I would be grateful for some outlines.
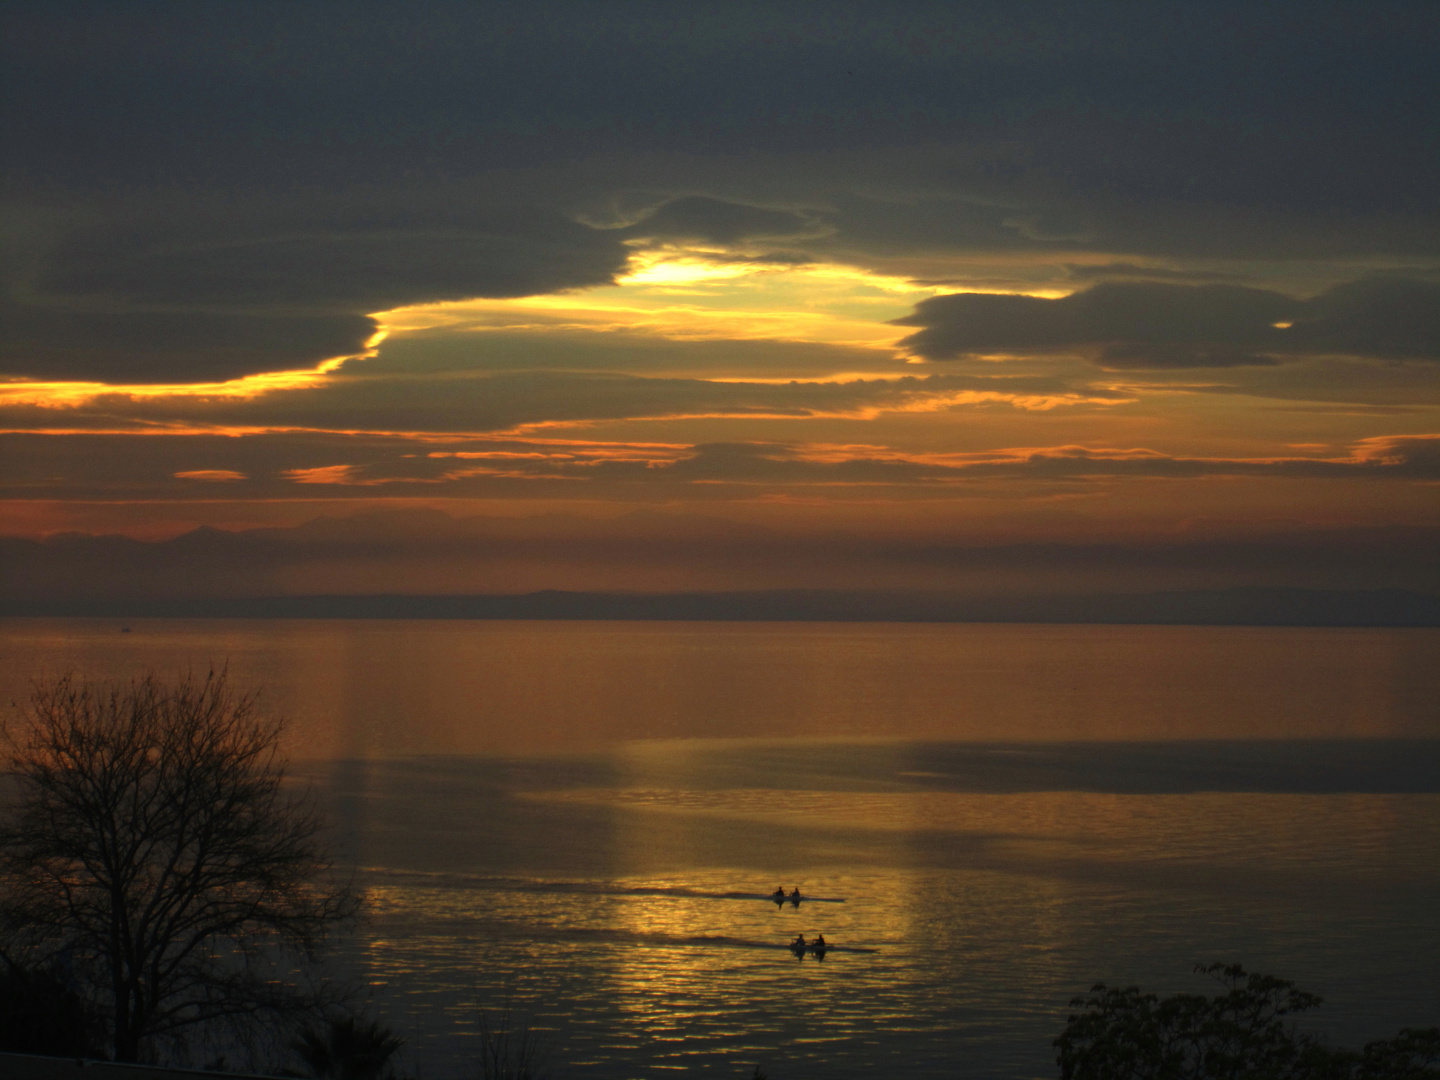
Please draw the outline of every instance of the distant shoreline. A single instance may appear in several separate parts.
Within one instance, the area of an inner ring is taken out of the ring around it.
[[[0,617],[354,619],[654,621],[1016,623],[1055,624],[1292,626],[1299,627],[1440,627],[1440,597],[1399,589],[1351,591],[1289,588],[1242,588],[1219,590],[1095,594],[1082,596],[964,598],[908,593],[784,590],[740,592],[641,594],[547,591],[522,594],[418,595],[383,594],[200,598],[135,598],[11,599],[0,601]]]

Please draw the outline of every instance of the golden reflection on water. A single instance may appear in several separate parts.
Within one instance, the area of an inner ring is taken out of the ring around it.
[[[645,746],[618,756],[613,786],[541,787],[519,793],[515,814],[544,813],[547,822],[602,815],[611,827],[612,871],[600,876],[556,875],[476,863],[443,871],[401,869],[434,863],[424,836],[406,835],[403,850],[376,850],[367,967],[372,984],[405,994],[425,1016],[439,1009],[461,1026],[503,989],[520,987],[529,1013],[562,1036],[572,1065],[597,1075],[646,1075],[678,1066],[727,1076],[759,1060],[789,1076],[858,1075],[883,1064],[905,1069],[918,1052],[985,1076],[1041,1075],[1068,998],[1098,979],[1181,990],[1191,963],[1242,958],[1327,993],[1335,1022],[1368,1032],[1367,1006],[1393,1028],[1440,1004],[1434,973],[1399,974],[1438,943],[1426,908],[1437,882],[1434,852],[1440,849],[1440,795],[1209,793],[1142,795],[1065,791],[1007,793],[692,788],[674,785],[673,756]],[[797,933],[817,934],[848,950],[797,960],[782,946]],[[764,894],[798,884],[807,895],[845,902],[775,906]],[[816,1060],[849,1063],[817,1072]]]
[[[1272,763],[1228,791],[1206,791],[1204,743],[1170,743],[1156,756],[1128,757],[1125,740],[1440,737],[1440,633],[1427,630],[1306,631],[1223,628],[657,624],[140,622],[125,636],[107,621],[0,621],[0,695],[22,698],[28,675],[71,667],[103,677],[229,660],[237,680],[266,687],[266,703],[290,716],[297,776],[324,789],[371,903],[350,961],[410,1043],[412,1072],[459,1074],[478,1012],[506,998],[562,1043],[564,1071],[596,1078],[670,1073],[746,1075],[757,1061],[785,1080],[880,1075],[1053,1076],[1049,1047],[1071,996],[1098,980],[1180,991],[1194,962],[1241,959],[1326,994],[1334,1037],[1357,1044],[1440,1012],[1440,938],[1432,903],[1440,884],[1440,794],[1361,794],[1324,779],[1350,744],[1309,759],[1291,744],[1246,743]],[[795,959],[783,943],[822,931],[833,945],[874,950]],[[777,907],[762,896],[795,885],[841,903]],[[1324,782],[1315,790],[1264,787],[1287,778],[1288,754]],[[1149,762],[1172,771],[1141,794]]]

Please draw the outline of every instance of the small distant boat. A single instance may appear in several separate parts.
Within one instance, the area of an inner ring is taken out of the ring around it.
[[[847,902],[843,897],[825,896],[799,892],[798,888],[788,893],[781,888],[769,893],[738,892],[723,894],[724,899],[764,899],[782,908],[786,903],[797,909],[803,902],[818,904],[839,904]]]
[[[823,960],[830,946],[823,942],[805,942],[801,938],[788,943],[788,948],[797,959],[803,959],[807,953],[813,956],[818,960]]]

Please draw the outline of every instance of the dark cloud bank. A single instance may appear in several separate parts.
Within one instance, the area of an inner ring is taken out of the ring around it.
[[[1335,287],[1304,301],[1274,291],[1220,284],[1102,283],[1060,299],[966,293],[941,296],[921,302],[913,315],[895,321],[898,325],[922,327],[900,343],[920,357],[939,360],[977,354],[1040,353],[1091,348],[1098,363],[1111,369],[1217,367],[1274,364],[1291,357],[1344,354],[1403,360],[1440,361],[1440,282],[1377,276]]]
[[[360,353],[379,325],[365,313],[411,304],[479,297],[514,297],[607,283],[626,262],[621,240],[545,211],[456,208],[451,212],[358,206],[348,213],[287,208],[282,197],[277,208],[259,221],[229,221],[207,208],[191,209],[117,233],[92,226],[45,256],[24,283],[25,296],[4,302],[6,369],[22,376],[119,382],[217,381],[260,372],[310,366],[323,359]]]
[[[626,260],[626,241],[774,242],[801,249],[782,258],[886,259],[913,253],[1012,252],[1073,264],[1080,253],[1108,253],[1119,267],[1150,259],[1360,260],[1368,265],[1431,265],[1440,254],[1437,46],[1440,8],[1405,2],[1198,5],[943,3],[785,5],[365,4],[96,3],[11,0],[3,16],[4,373],[15,376],[153,382],[221,379],[357,353],[373,328],[367,313],[418,301],[555,292],[610,281]],[[1110,366],[1254,363],[1287,352],[1258,321],[1295,315],[1299,349],[1433,356],[1434,327],[1371,320],[1369,301],[1336,291],[1313,303],[1262,293],[1204,294],[1206,338],[1180,333],[1172,320],[1153,333],[1104,336]],[[941,356],[1018,336],[1007,313],[954,299],[923,308],[916,350]],[[1040,314],[1042,346],[1075,339],[1074,320]],[[1107,292],[1062,309],[1109,326],[1119,308],[1092,311]],[[1398,286],[1354,285],[1401,305]]]

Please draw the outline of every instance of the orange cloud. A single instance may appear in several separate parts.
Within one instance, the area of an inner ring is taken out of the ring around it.
[[[247,479],[246,474],[238,471],[221,469],[202,469],[176,472],[172,474],[175,478],[208,482],[231,482]]]
[[[355,465],[341,464],[328,466],[285,470],[281,474],[298,484],[355,484],[363,482],[358,479],[358,469]]]

